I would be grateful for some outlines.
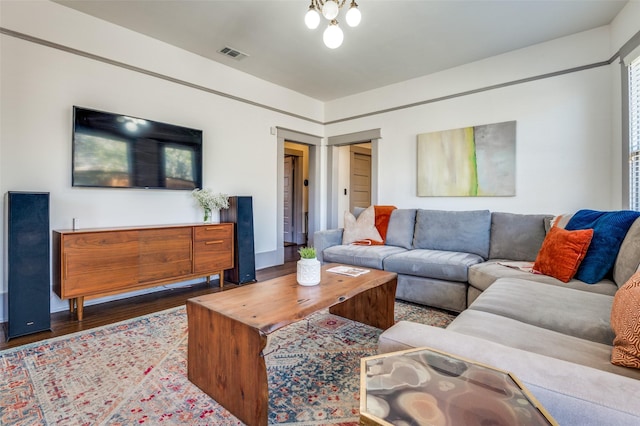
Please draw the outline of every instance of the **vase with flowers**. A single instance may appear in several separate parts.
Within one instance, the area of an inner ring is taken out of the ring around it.
[[[198,204],[204,209],[204,222],[211,222],[213,219],[214,213],[219,213],[219,210],[229,208],[229,197],[227,194],[219,193],[214,193],[208,189],[196,189],[192,191],[193,197],[197,200]]]

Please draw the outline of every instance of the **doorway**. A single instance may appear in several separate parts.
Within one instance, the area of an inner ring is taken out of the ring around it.
[[[344,227],[344,214],[346,211],[353,212],[355,207],[361,207],[366,208],[374,203],[372,142],[360,142],[356,144],[346,144],[335,148],[334,154],[337,158],[331,177],[336,182],[338,195],[336,201],[336,222],[334,227]]]
[[[348,184],[345,180],[344,175],[349,176],[349,161],[344,160],[343,150],[351,146],[364,145],[368,147],[371,156],[370,189],[370,204],[376,205],[380,197],[378,181],[379,171],[379,149],[382,138],[380,127],[356,132],[328,137],[328,143],[326,169],[327,184],[326,229],[335,229],[343,226],[344,211],[349,209],[349,199],[345,201]]]
[[[283,184],[283,243],[284,247],[308,244],[308,212],[309,208],[308,197],[309,150],[308,146],[289,141],[285,141],[284,151]]]

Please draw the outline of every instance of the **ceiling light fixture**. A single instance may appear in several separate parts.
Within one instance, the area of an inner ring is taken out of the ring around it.
[[[310,29],[315,29],[319,26],[320,20],[320,12],[329,23],[323,34],[323,40],[326,46],[332,49],[339,47],[342,43],[344,38],[344,34],[338,25],[337,17],[340,10],[346,2],[346,0],[311,0],[309,8],[305,16],[305,24]],[[358,26],[361,20],[361,14],[355,0],[351,0],[350,6],[345,17],[348,25],[352,27]]]

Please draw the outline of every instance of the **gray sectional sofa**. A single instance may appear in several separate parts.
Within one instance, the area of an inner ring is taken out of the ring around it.
[[[640,219],[636,220],[628,231],[619,249],[611,275],[592,285],[572,278],[567,284],[550,276],[535,274],[505,265],[515,261],[534,261],[551,225],[552,215],[528,215],[483,211],[454,212],[413,209],[396,209],[391,215],[384,246],[342,245],[342,229],[315,232],[314,243],[320,260],[388,270],[399,273],[396,298],[461,313],[446,329],[402,321],[382,333],[379,340],[379,352],[386,352],[424,346],[437,349],[513,372],[518,376],[561,425],[640,425],[640,370],[612,365],[610,359],[614,335],[610,325],[610,313],[615,293],[640,267]]]

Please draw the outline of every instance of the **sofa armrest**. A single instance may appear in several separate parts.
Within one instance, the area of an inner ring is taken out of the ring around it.
[[[502,345],[494,342],[444,329],[405,321],[401,321],[381,334],[379,340],[379,353],[383,353],[415,347],[429,347],[514,373],[555,419],[560,425],[600,425],[605,424],[628,425],[638,425],[640,421],[640,406],[637,402],[637,397],[640,393],[640,380],[627,377],[558,359]]]
[[[343,228],[338,228],[336,229],[317,231],[314,234],[314,239],[313,241],[317,259],[321,262],[323,262],[323,251],[327,248],[333,246],[342,244]]]

